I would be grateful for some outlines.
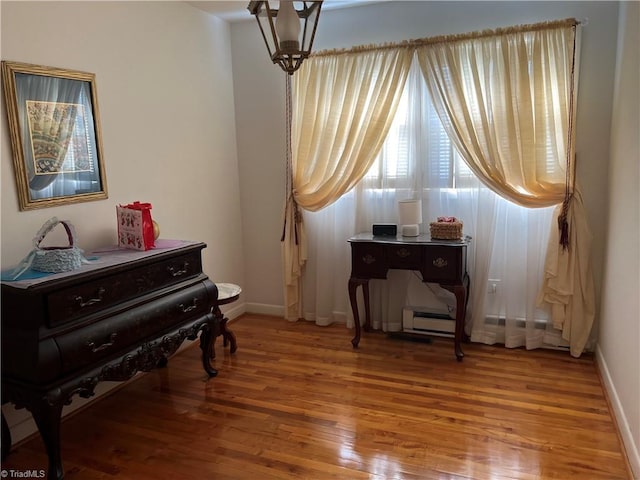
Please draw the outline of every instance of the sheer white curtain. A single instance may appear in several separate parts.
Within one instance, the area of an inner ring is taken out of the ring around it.
[[[464,222],[464,233],[473,237],[469,254],[469,265],[472,292],[468,315],[486,318],[486,325],[478,341],[534,348],[548,343],[555,345],[561,343],[557,334],[549,324],[545,313],[535,307],[536,297],[542,283],[545,253],[553,208],[527,209],[508,202],[481,185],[457,154],[445,132],[433,105],[418,65],[413,62],[400,104],[382,151],[364,179],[351,191],[331,206],[316,212],[306,212],[305,216],[309,245],[309,257],[304,277],[304,317],[322,325],[342,320],[353,327],[346,286],[350,273],[350,248],[346,240],[355,233],[370,230],[373,223],[384,222],[397,223],[397,200],[418,194],[423,202],[423,231],[428,231],[428,222],[441,215],[456,216]],[[453,295],[435,285],[425,284],[413,273],[391,270],[387,281],[370,281],[373,327],[389,331],[401,330],[402,306],[426,304],[455,315]],[[488,278],[496,281],[496,293],[486,294]]]

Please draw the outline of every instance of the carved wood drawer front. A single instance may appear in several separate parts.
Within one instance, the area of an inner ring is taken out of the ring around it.
[[[388,269],[385,258],[383,245],[368,243],[352,243],[352,277],[369,278],[386,278],[386,273]]]
[[[414,245],[389,245],[386,247],[387,253],[387,257],[389,268],[408,269],[419,270],[422,264],[422,247]]]
[[[128,271],[93,280],[51,293],[47,297],[47,312],[48,326],[52,328],[139,296],[162,287],[178,283],[188,278],[198,275],[201,271],[201,263],[200,252],[192,252],[187,254],[150,264]]]
[[[441,247],[434,246],[425,252],[425,273],[431,281],[443,283],[449,281],[457,283],[461,282],[460,274],[466,270],[461,269],[461,263],[464,267],[462,258],[463,248]]]
[[[60,352],[61,366],[61,373],[66,374],[92,364],[99,360],[119,353],[146,338],[157,336],[163,332],[169,333],[172,327],[180,324],[190,318],[207,314],[214,299],[215,288],[209,279],[148,303],[144,303],[137,307],[105,320],[91,324],[84,328],[56,337],[55,340]]]

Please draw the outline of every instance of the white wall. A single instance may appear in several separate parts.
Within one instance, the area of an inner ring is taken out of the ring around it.
[[[70,220],[76,228],[80,246],[86,249],[116,243],[115,205],[136,200],[152,202],[152,216],[160,225],[162,238],[201,240],[209,245],[204,251],[205,269],[215,280],[242,283],[243,263],[239,239],[241,235],[239,196],[229,32],[228,24],[181,2],[18,2],[2,1],[2,59],[87,71],[96,75],[109,198],[105,200],[19,212],[6,117],[3,112],[1,160],[2,266],[6,268],[24,257],[31,249],[31,240],[44,221],[53,216]]]
[[[229,25],[183,2],[19,2],[1,1],[1,59],[93,72],[96,78],[109,196],[107,200],[19,212],[6,115],[1,111],[1,256],[3,269],[11,266],[24,257],[32,247],[32,239],[42,224],[52,216],[70,220],[77,229],[79,247],[87,249],[116,243],[115,205],[136,200],[152,202],[152,214],[161,226],[161,237],[204,241],[209,247],[203,251],[204,271],[215,281],[244,284],[239,197]],[[23,435],[14,433],[17,440]]]
[[[639,315],[640,309],[640,139],[640,64],[638,47],[640,43],[640,2],[629,2],[621,6],[615,90],[612,125],[609,187],[608,236],[605,254],[600,332],[597,358],[603,378],[610,393],[610,397],[636,478],[640,478],[640,323]]]

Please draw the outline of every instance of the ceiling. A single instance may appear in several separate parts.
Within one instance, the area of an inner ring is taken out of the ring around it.
[[[188,1],[186,2],[197,8],[207,12],[229,22],[234,22],[252,18],[247,8],[250,0],[236,0],[226,1],[215,0],[211,1]],[[323,0],[322,10],[348,7],[351,6],[372,3],[381,0]]]

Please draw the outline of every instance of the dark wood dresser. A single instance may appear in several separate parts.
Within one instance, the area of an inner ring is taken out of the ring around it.
[[[60,451],[60,419],[63,405],[70,403],[73,396],[90,397],[99,381],[125,381],[138,372],[163,366],[185,339],[194,340],[199,336],[204,370],[210,377],[217,374],[210,364],[214,339],[220,332],[219,319],[214,314],[217,309],[217,287],[202,271],[201,253],[204,243],[165,240],[166,247],[143,252],[133,250],[109,249],[87,255],[94,260],[77,270],[36,279],[2,283],[1,321],[2,325],[2,403],[11,402],[18,408],[26,408],[31,412],[44,442],[49,459],[48,479],[62,479],[64,475]],[[9,452],[11,440],[6,421],[2,416],[2,457]]]

